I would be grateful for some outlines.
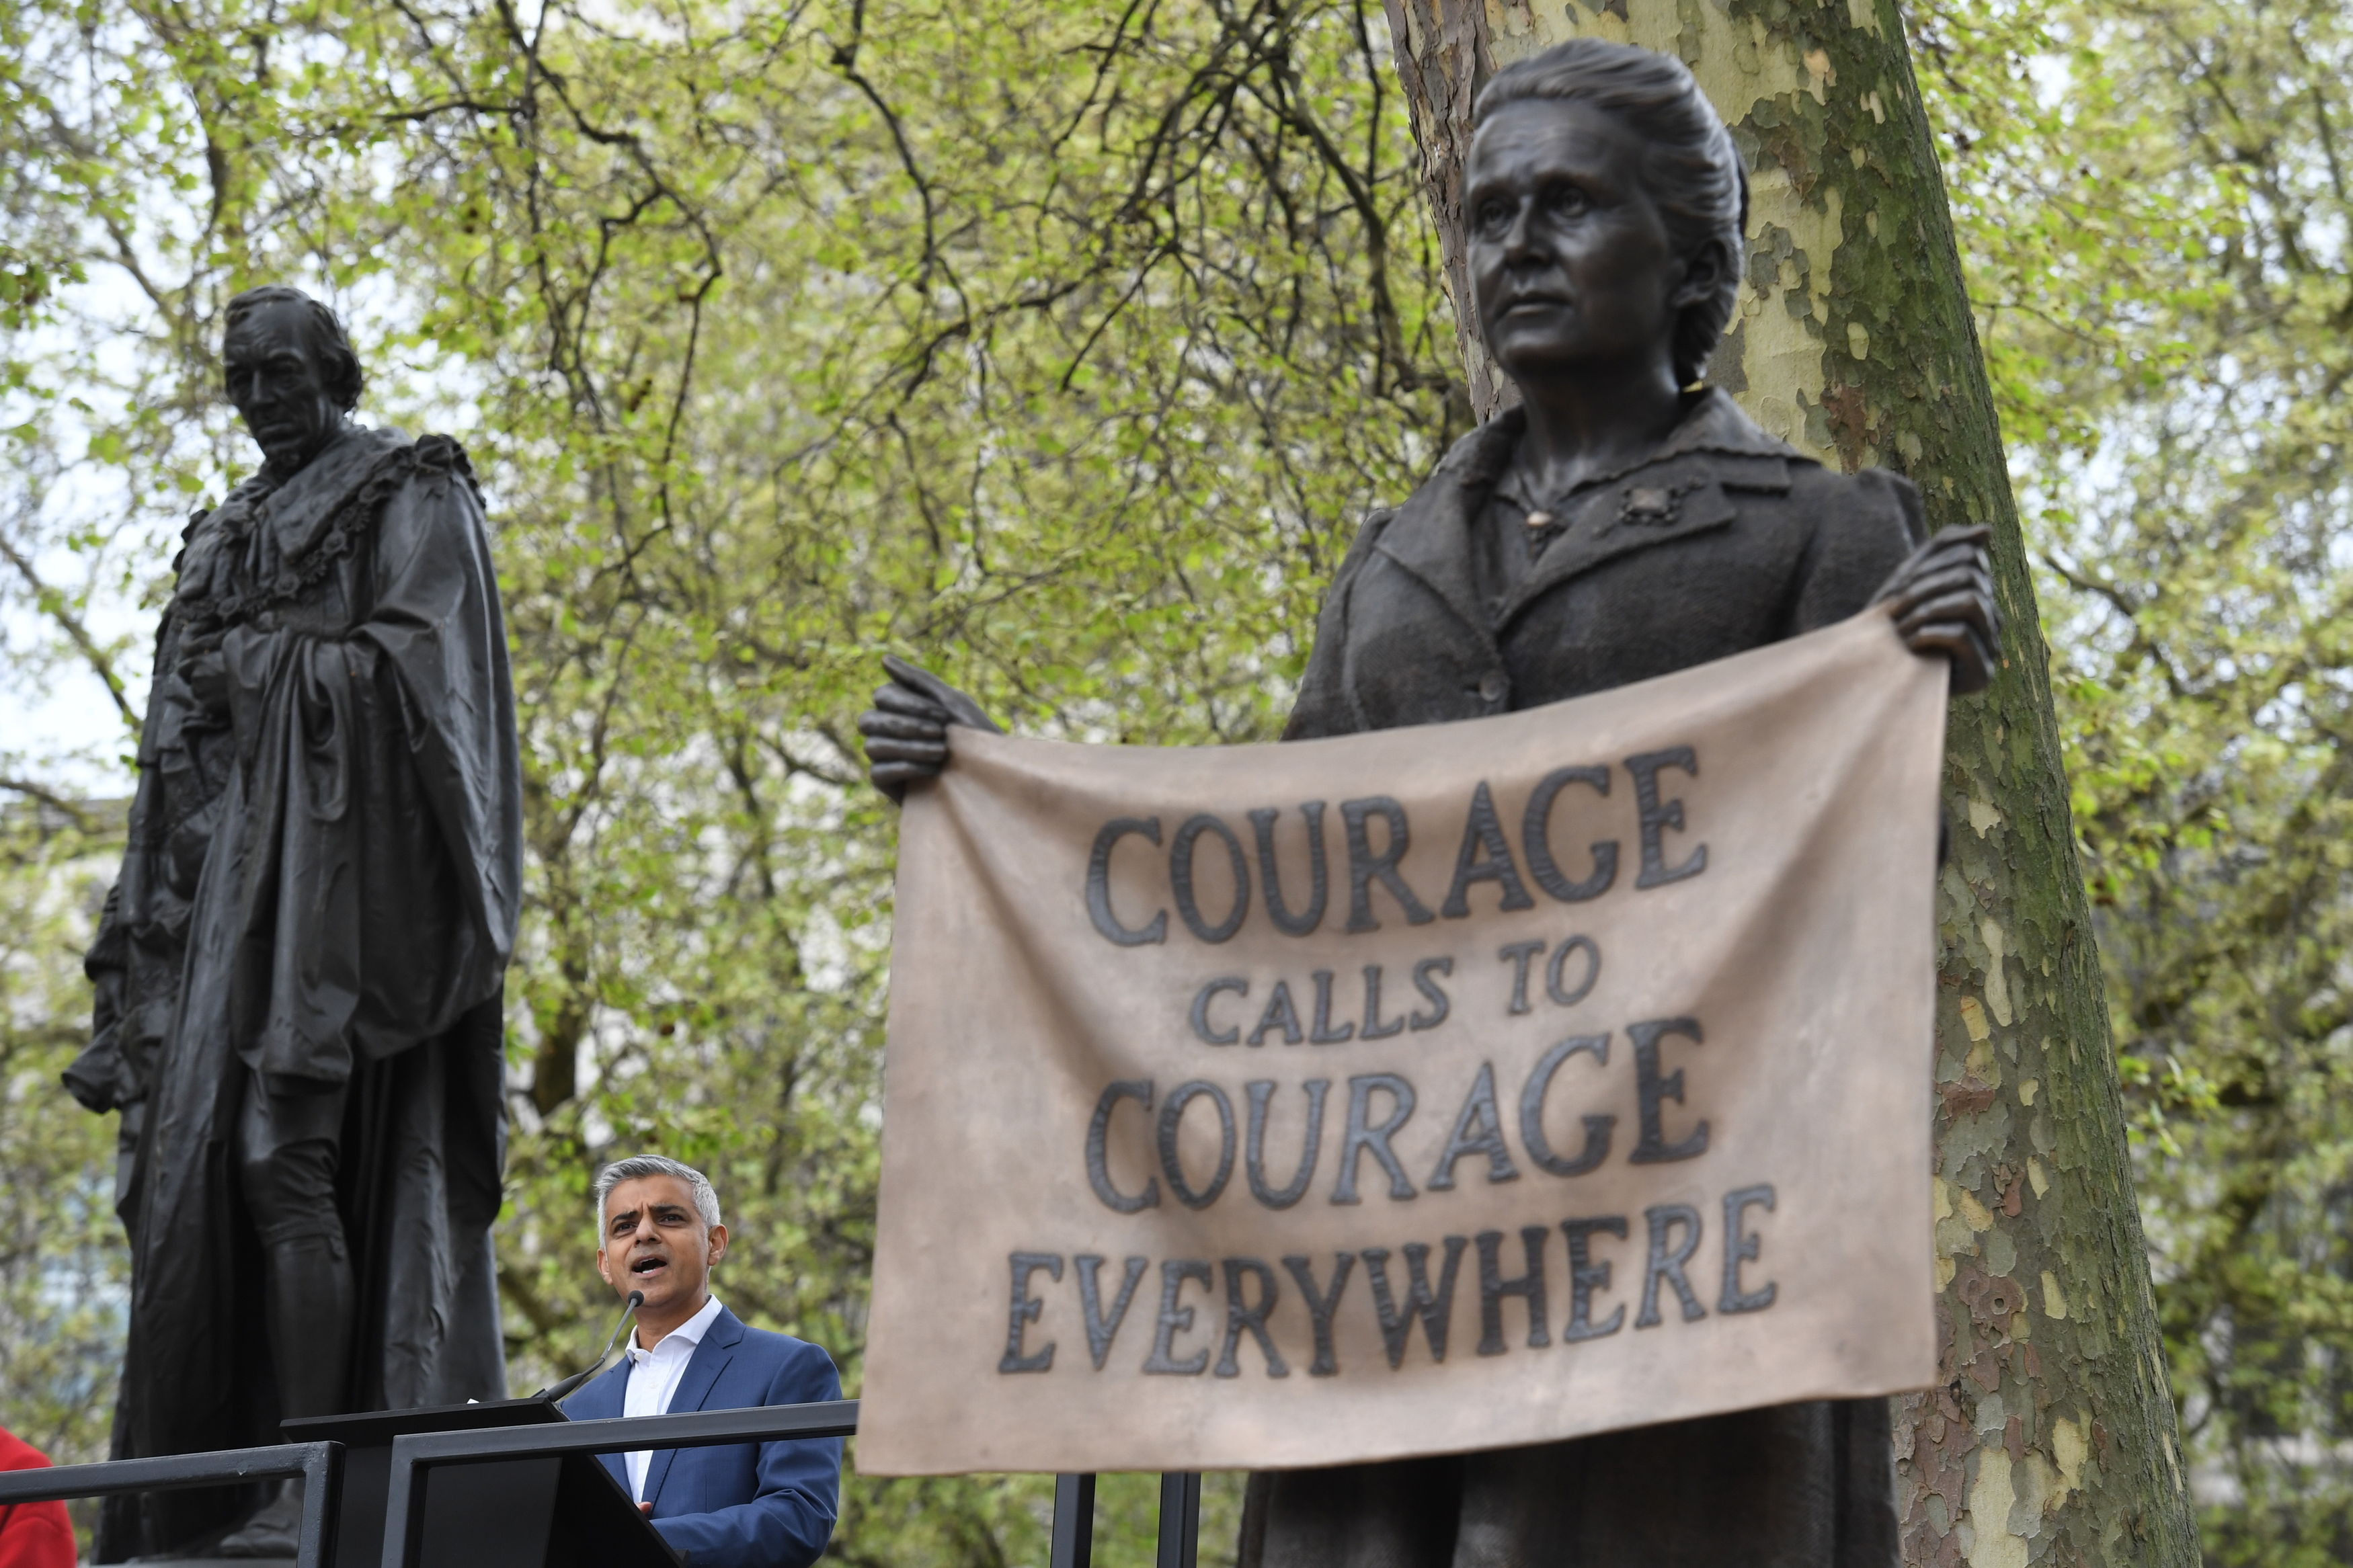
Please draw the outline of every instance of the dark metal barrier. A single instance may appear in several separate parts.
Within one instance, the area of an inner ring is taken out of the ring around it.
[[[737,1443],[855,1436],[858,1402],[844,1402],[589,1420],[564,1424],[402,1436],[393,1442],[383,1568],[420,1568],[415,1559],[420,1540],[424,1491],[417,1472],[441,1465],[575,1454],[722,1446]],[[1090,1474],[1057,1476],[1050,1568],[1091,1568],[1095,1476]],[[1197,1568],[1200,1480],[1198,1474],[1164,1475],[1158,1531],[1158,1568]]]
[[[1162,1475],[1159,1501],[1157,1568],[1197,1568],[1201,1479],[1199,1473],[1169,1473]]]
[[[1056,1479],[1050,1568],[1092,1568],[1092,1523],[1096,1487],[1095,1474],[1059,1474]]]
[[[39,1500],[62,1500],[138,1492],[184,1489],[301,1477],[305,1481],[298,1568],[321,1568],[333,1531],[343,1446],[334,1442],[310,1443],[124,1460],[0,1473],[0,1505]]]
[[[418,1473],[437,1466],[507,1459],[855,1436],[858,1402],[837,1402],[402,1436],[393,1443],[383,1562],[386,1568],[418,1568],[424,1492]],[[343,1444],[318,1442],[0,1473],[0,1505],[245,1483],[300,1476],[306,1482],[298,1568],[324,1568],[327,1543],[332,1540]],[[1050,1568],[1091,1568],[1096,1478],[1092,1473],[1057,1476]],[[1157,1568],[1197,1568],[1200,1478],[1198,1473],[1168,1473],[1161,1479]]]
[[[1169,1473],[1162,1475],[1158,1515],[1156,1568],[1197,1568],[1201,1479],[1198,1473]],[[1092,1568],[1092,1526],[1097,1477],[1092,1474],[1060,1474],[1056,1479],[1050,1568]]]

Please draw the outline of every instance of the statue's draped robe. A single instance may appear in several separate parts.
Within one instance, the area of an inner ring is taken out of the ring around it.
[[[189,685],[185,668],[190,649],[218,639],[221,599],[229,590],[216,516],[236,513],[268,481],[247,481],[223,508],[194,516],[174,564],[176,586],[159,623],[147,710],[140,739],[136,793],[128,816],[125,856],[84,966],[93,986],[92,1040],[63,1076],[75,1098],[95,1113],[121,1110],[116,1208],[127,1230],[136,1228],[135,1202],[141,1186],[136,1159],[153,1062],[169,1030],[185,955],[188,920],[235,751],[226,714],[206,713]]]
[[[166,1026],[145,1064],[120,1057],[127,1032],[101,1035],[75,1069],[77,1093],[110,1081],[142,1104],[127,1217],[133,1286],[114,1454],[128,1458],[280,1441],[264,1327],[260,1257],[234,1171],[236,1114],[250,1072],[281,1093],[348,1083],[337,1189],[358,1301],[345,1407],[399,1408],[505,1394],[490,1229],[499,1205],[502,1145],[501,994],[521,896],[520,772],[506,649],[482,508],[462,453],[448,440],[352,428],[285,482],[249,481],[199,524],[215,572],[216,679],[227,682],[224,722],[230,748],[184,928],[185,952]],[[108,1510],[99,1556],[167,1552],[230,1523],[247,1498],[170,1493]],[[139,876],[153,876],[157,836],[143,780],[131,837]],[[119,898],[115,922],[149,912]]]
[[[1906,481],[1879,470],[1836,476],[1761,431],[1719,391],[1694,395],[1677,429],[1641,465],[1589,481],[1564,502],[1499,493],[1525,426],[1514,409],[1465,437],[1405,506],[1370,518],[1331,584],[1286,740],[1441,721],[1539,706],[1687,668],[1836,623],[1862,609],[1923,531],[1917,496]],[[1897,1549],[1887,1403],[1872,1400],[1803,1403],[1526,1447],[1251,1477],[1238,1568],[1895,1568]],[[1529,510],[1556,512],[1552,529],[1528,530]]]

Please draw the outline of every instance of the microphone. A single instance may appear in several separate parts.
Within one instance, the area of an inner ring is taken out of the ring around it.
[[[533,1395],[533,1399],[554,1403],[561,1400],[584,1384],[604,1365],[637,1308],[643,1304],[645,1299],[642,1291],[631,1290],[628,1296],[622,1314],[598,1357],[586,1368],[554,1385]]]

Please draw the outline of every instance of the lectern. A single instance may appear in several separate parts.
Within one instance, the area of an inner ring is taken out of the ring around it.
[[[422,1561],[437,1568],[680,1568],[681,1560],[594,1455],[576,1454],[508,1459],[439,1468],[424,1474]],[[290,1442],[335,1441],[346,1445],[332,1568],[381,1568],[393,1440],[418,1433],[458,1432],[565,1421],[563,1412],[549,1401],[533,1399],[293,1419],[282,1424]]]

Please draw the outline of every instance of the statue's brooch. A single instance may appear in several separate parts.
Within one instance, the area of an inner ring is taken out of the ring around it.
[[[1680,521],[1680,501],[1683,496],[1700,486],[1701,480],[1688,480],[1672,486],[1628,486],[1622,493],[1621,502],[1615,520],[1618,524],[1639,527],[1666,527]]]

